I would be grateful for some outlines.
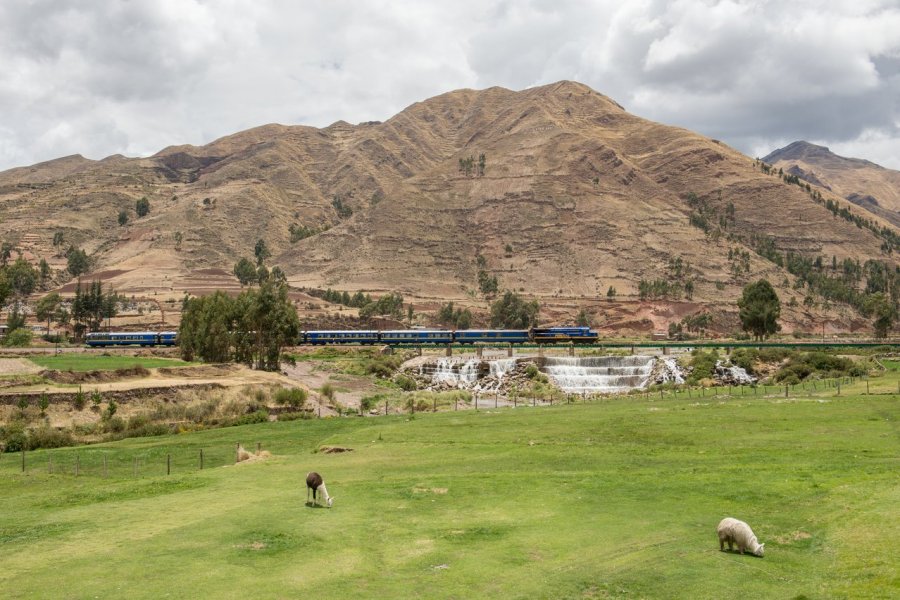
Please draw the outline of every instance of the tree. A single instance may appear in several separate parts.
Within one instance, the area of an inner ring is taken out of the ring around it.
[[[612,286],[610,286],[606,294],[608,300],[612,300],[617,294],[617,293],[616,289]]]
[[[583,307],[579,312],[577,316],[575,321],[577,326],[583,327],[587,327],[591,326],[591,319]]]
[[[767,280],[762,279],[754,283],[748,284],[743,290],[742,297],[738,300],[739,314],[743,330],[752,333],[758,341],[782,329],[777,321],[780,316],[780,302],[774,289]]]
[[[180,252],[183,240],[183,233],[180,231],[175,231],[173,236],[175,243],[175,249]]]
[[[49,279],[51,272],[50,266],[44,258],[41,258],[39,265],[40,278],[42,285]]]
[[[529,328],[537,323],[537,318],[541,307],[537,301],[528,302],[514,292],[507,290],[502,297],[491,305],[491,327],[497,327],[513,329],[524,329]]]
[[[13,244],[9,242],[3,242],[0,246],[0,266],[6,267],[11,256],[13,248]]]
[[[271,256],[271,253],[267,247],[266,243],[263,239],[259,239],[255,245],[254,252],[257,262],[257,266],[261,266],[265,261],[265,260]]]
[[[236,301],[222,291],[217,291],[211,295],[185,300],[178,337],[180,350],[184,360],[191,361],[197,358],[206,362],[227,362],[232,359],[233,347],[232,339],[236,320],[235,309]]]
[[[87,272],[90,268],[90,260],[84,250],[75,248],[74,246],[71,246],[67,254],[67,268],[69,272],[73,277],[77,277]]]
[[[118,217],[118,223],[121,227],[122,226],[126,225],[128,221],[128,216],[126,211],[124,210],[123,210],[119,212]]]
[[[884,293],[879,292],[869,296],[866,300],[864,306],[864,312],[873,317],[873,325],[876,338],[885,338],[892,328],[897,315],[897,307],[886,297]]]
[[[150,213],[150,205],[149,201],[146,197],[142,197],[142,198],[136,201],[135,209],[138,217],[143,217]]]
[[[56,292],[52,292],[39,300],[36,306],[35,313],[36,317],[42,321],[46,319],[47,323],[47,336],[50,336],[50,323],[53,316],[57,315],[61,302],[61,296]]]
[[[257,272],[252,262],[246,258],[242,257],[235,265],[233,272],[242,286],[248,285],[257,278]]]
[[[61,250],[65,243],[64,239],[64,235],[62,231],[58,231],[54,233],[52,243],[57,252],[57,257],[61,256]]]

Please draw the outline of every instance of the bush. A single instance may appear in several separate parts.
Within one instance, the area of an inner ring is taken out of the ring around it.
[[[292,408],[300,408],[304,406],[308,398],[308,393],[305,389],[299,388],[291,388],[293,389],[282,388],[277,391],[275,395],[275,401],[277,404],[290,406]]]
[[[33,336],[31,331],[23,328],[19,328],[11,331],[3,338],[3,346],[10,347],[26,347],[31,344]]]
[[[413,391],[417,389],[416,381],[412,378],[406,375],[402,374],[398,374],[394,379],[394,381],[402,390],[407,391]]]
[[[705,352],[699,349],[695,349],[692,353],[692,357],[689,365],[693,368],[689,378],[689,383],[693,384],[705,378],[713,377],[715,373],[715,366],[718,359],[718,355],[716,351]]]
[[[278,421],[308,420],[313,418],[312,413],[308,411],[300,411],[298,412],[288,412],[282,413],[278,415]]]
[[[13,422],[4,427],[0,427],[0,441],[3,452],[17,452],[27,448],[28,441],[23,423]]]
[[[45,425],[29,431],[27,443],[27,449],[32,450],[44,448],[56,448],[70,446],[74,445],[74,440],[71,434],[67,431],[61,431]]]
[[[75,396],[73,402],[74,408],[79,411],[83,410],[85,408],[87,399],[85,394],[79,385],[79,389]]]
[[[534,364],[528,364],[525,371],[526,376],[530,379],[535,379],[540,373],[538,367]]]
[[[112,433],[120,433],[126,430],[126,424],[124,420],[120,417],[113,416],[105,420],[103,427],[105,432]]]
[[[264,410],[256,410],[256,411],[237,418],[232,421],[231,425],[237,426],[242,425],[264,423],[268,422],[269,413]]]

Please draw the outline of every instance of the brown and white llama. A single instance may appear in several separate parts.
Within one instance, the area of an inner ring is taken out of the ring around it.
[[[325,499],[327,506],[330,507],[333,505],[334,497],[329,496],[328,492],[321,475],[316,472],[309,472],[306,478],[307,490],[307,504],[309,501],[309,492],[312,491],[313,503],[317,503],[317,491],[321,491]]]

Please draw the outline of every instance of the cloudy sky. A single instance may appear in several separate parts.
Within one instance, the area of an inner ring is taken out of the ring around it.
[[[113,154],[148,155],[175,143],[203,144],[236,131],[271,122],[323,126],[341,118],[350,122],[384,120],[412,103],[453,89],[498,86],[520,89],[566,79],[578,80],[609,96],[637,115],[695,130],[758,157],[797,138],[824,144],[840,154],[865,158],[900,170],[900,0],[757,1],[551,0],[67,0],[17,0],[0,3],[0,170],[76,153],[97,159]]]

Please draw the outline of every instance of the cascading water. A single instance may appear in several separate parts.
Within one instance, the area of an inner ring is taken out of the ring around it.
[[[649,379],[655,358],[646,356],[631,356],[623,357],[607,356],[578,358],[570,357],[549,357],[545,359],[543,370],[561,390],[571,393],[592,392],[619,392],[644,387]]]
[[[513,358],[504,359],[489,361],[490,375],[494,377],[499,381],[501,381],[506,373],[514,369],[517,363],[517,359]]]
[[[436,383],[441,382],[450,383],[461,387],[475,382],[478,378],[481,360],[477,359],[472,359],[462,362],[448,358],[443,358],[438,360],[430,374],[432,381]],[[425,374],[428,372],[420,368],[420,374]]]

